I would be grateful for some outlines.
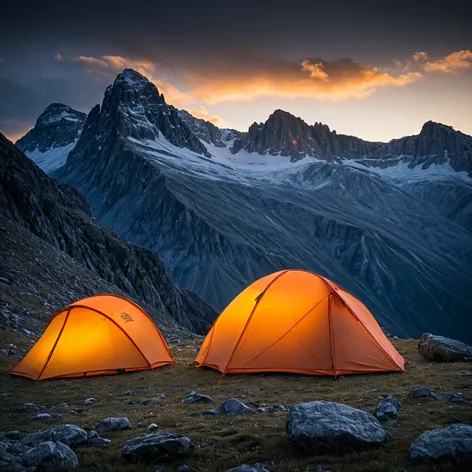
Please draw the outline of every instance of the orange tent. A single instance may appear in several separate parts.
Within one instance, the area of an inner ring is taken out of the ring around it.
[[[389,341],[368,309],[355,297],[324,277],[309,272],[297,270],[286,270],[263,277],[249,286],[233,300],[214,323],[204,341],[196,360],[197,367],[207,366],[224,373],[275,372],[288,372],[317,375],[332,375],[396,371],[404,371],[405,361]]]
[[[120,296],[107,294],[94,296],[78,301],[64,308],[53,316],[41,337],[21,361],[10,372],[14,374],[37,380],[61,377],[75,377],[117,373],[127,371],[145,370],[174,363],[162,334],[149,316],[137,304]]]

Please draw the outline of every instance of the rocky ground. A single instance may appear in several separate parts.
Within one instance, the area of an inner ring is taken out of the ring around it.
[[[174,337],[170,341],[171,351],[178,364],[153,371],[100,377],[35,382],[9,375],[6,371],[33,342],[31,335],[5,327],[0,332],[0,369],[0,424],[3,431],[19,431],[8,444],[13,450],[26,449],[30,465],[41,457],[61,457],[64,465],[71,468],[77,461],[81,470],[126,471],[224,471],[245,464],[262,464],[258,468],[237,470],[272,471],[470,471],[470,463],[444,460],[434,463],[422,461],[421,457],[431,446],[434,454],[441,454],[451,446],[450,437],[460,436],[466,448],[472,445],[472,427],[455,427],[419,437],[427,431],[472,421],[472,366],[471,362],[437,363],[420,358],[416,340],[392,340],[396,347],[408,361],[405,374],[351,375],[339,379],[281,374],[227,375],[218,386],[219,373],[209,369],[195,369],[192,364],[198,349],[198,341]],[[55,430],[17,440],[26,434],[48,429],[70,423],[78,428]],[[346,432],[338,434],[334,443],[327,437],[347,426],[355,439],[346,440]],[[49,440],[61,438],[72,450],[59,449]],[[462,459],[471,458],[469,449],[462,451]],[[355,443],[354,452],[341,451]],[[340,403],[347,407],[341,407],[319,401]],[[306,402],[316,402],[302,407],[290,408]],[[145,439],[133,439],[145,434],[154,434]],[[201,398],[192,391],[211,397]],[[42,441],[39,449],[30,447]],[[311,430],[305,431],[308,418]],[[380,423],[372,416],[377,412]],[[102,421],[111,417],[122,419]],[[8,355],[10,349],[17,354]]]

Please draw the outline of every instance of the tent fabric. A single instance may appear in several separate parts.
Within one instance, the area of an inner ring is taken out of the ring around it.
[[[334,283],[319,275],[302,270],[285,270],[263,277],[249,286],[232,301],[213,324],[195,360],[198,367],[207,366],[224,373],[275,372],[289,372],[316,375],[334,375],[379,372],[404,371],[405,361],[387,338],[373,316],[361,301]]]
[[[165,340],[160,331],[146,312],[135,303],[117,295],[106,294],[94,296],[78,301],[64,308],[53,316],[41,337],[21,361],[11,370],[12,374],[27,377],[37,381],[50,378],[88,376],[151,369],[164,365],[174,363]]]

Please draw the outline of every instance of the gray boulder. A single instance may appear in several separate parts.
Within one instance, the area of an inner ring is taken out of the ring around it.
[[[250,414],[255,414],[256,412],[254,409],[250,408],[236,398],[231,398],[226,400],[215,409],[205,411],[202,415],[208,416],[221,415],[232,416]]]
[[[399,401],[387,394],[379,403],[376,410],[375,415],[377,419],[381,421],[392,420],[397,419],[401,405]]]
[[[191,391],[182,401],[182,403],[186,404],[203,403],[210,403],[214,401],[211,397],[206,395],[200,394],[195,391]]]
[[[240,466],[233,468],[227,470],[226,472],[270,472],[261,464],[257,463],[253,465],[248,466],[250,465],[243,464]]]
[[[194,453],[194,446],[188,437],[179,434],[169,433],[155,433],[138,437],[125,441],[122,451],[123,457],[133,462],[151,462],[156,463],[160,462],[177,460],[190,455]]]
[[[34,447],[45,441],[59,441],[64,444],[70,446],[74,446],[87,442],[87,432],[75,425],[66,424],[64,425],[60,425],[52,428],[27,435],[21,439],[21,443],[30,447]]]
[[[153,431],[158,429],[158,425],[156,423],[152,423],[148,425],[148,430]]]
[[[92,397],[90,398],[89,398],[84,401],[84,405],[89,406],[93,404],[97,401],[97,399],[93,397]]]
[[[411,445],[409,451],[409,456],[412,461],[448,461],[461,462],[472,461],[472,426],[463,424],[453,424],[448,427],[427,431],[417,438]]]
[[[131,424],[128,419],[129,418],[123,417],[111,417],[103,420],[97,424],[96,429],[98,433],[114,431],[128,430],[132,428]]]
[[[418,350],[421,356],[425,359],[431,361],[443,362],[460,361],[468,359],[472,360],[472,347],[460,341],[447,338],[426,333],[420,339],[418,345]]]
[[[26,453],[24,454],[23,458],[26,466],[31,467],[37,467],[43,469],[54,469],[59,468],[68,469],[78,467],[78,460],[76,454],[66,445],[60,442],[46,441],[31,449]]]
[[[286,425],[289,436],[296,448],[303,452],[313,454],[345,453],[379,446],[390,439],[390,435],[382,427],[379,421],[372,415],[363,411],[341,404],[321,401],[316,401],[297,405],[289,409],[286,419]]]

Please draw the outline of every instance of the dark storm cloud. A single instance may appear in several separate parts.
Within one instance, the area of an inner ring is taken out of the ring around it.
[[[300,71],[300,62],[316,56],[330,77],[349,72],[354,63],[351,59],[335,63],[341,57],[351,57],[367,66],[384,66],[396,57],[411,57],[412,52],[425,51],[439,58],[467,47],[471,49],[466,0],[431,2],[425,7],[411,0],[399,0],[385,5],[381,2],[344,0],[335,2],[291,0],[285,3],[259,0],[232,2],[206,0],[156,1],[130,0],[68,2],[47,0],[19,1],[9,0],[0,5],[0,17],[4,20],[0,29],[0,130],[14,134],[32,124],[42,110],[53,101],[61,101],[85,112],[100,101],[104,90],[119,70],[111,60],[105,65],[93,61],[105,61],[104,57],[126,58],[132,64],[148,63],[158,64],[158,70],[153,70],[153,80],[161,82],[161,88],[170,90],[177,103],[181,90],[201,79],[202,84],[201,96],[208,96],[213,86],[209,78],[216,77],[220,93],[228,93],[230,83],[232,90],[239,80],[251,80],[256,90],[260,87],[260,74],[266,74],[273,82],[279,70],[281,81]],[[317,61],[310,60],[304,69],[314,80],[324,78]],[[389,82],[388,78],[378,78],[380,73],[372,72],[372,83]],[[288,90],[289,84],[274,82],[274,89],[280,86]],[[54,59],[57,54],[63,55],[64,61]]]

